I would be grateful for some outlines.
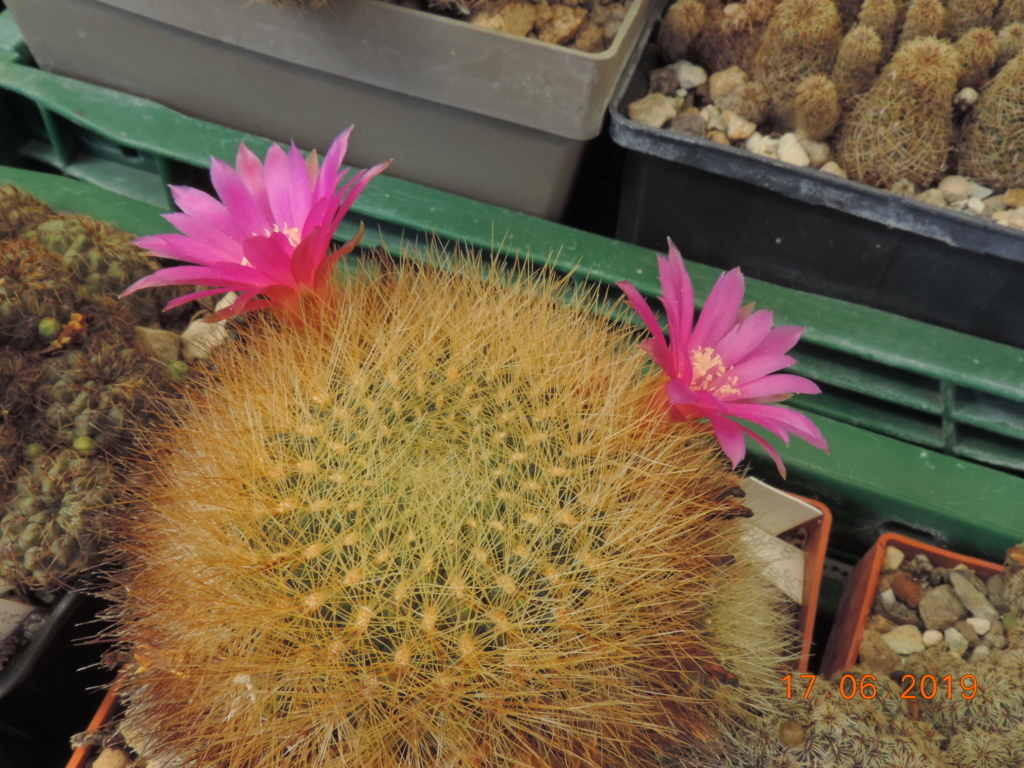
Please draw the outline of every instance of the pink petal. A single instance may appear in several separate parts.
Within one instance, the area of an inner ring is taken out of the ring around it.
[[[792,365],[796,362],[793,358],[786,355],[762,355],[760,356],[750,356],[744,361],[734,366],[729,370],[728,375],[737,379],[738,387],[742,390],[747,382],[753,381]]]
[[[746,446],[743,427],[728,419],[717,415],[708,415],[708,419],[725,454],[734,469],[745,456]]]
[[[780,326],[773,329],[758,348],[749,353],[753,356],[785,354],[796,345],[804,329],[800,326]]]
[[[736,323],[742,304],[744,289],[744,282],[742,274],[738,268],[721,275],[716,282],[701,312],[690,338],[690,347],[705,346],[716,347],[718,342]]]
[[[728,415],[743,419],[762,426],[788,443],[791,434],[820,449],[827,450],[827,444],[820,431],[806,415],[781,406],[744,403],[729,404]]]
[[[213,158],[211,165],[211,180],[218,195],[225,205],[240,233],[247,235],[263,233],[269,226],[262,208],[234,170],[223,161]]]
[[[265,175],[269,200],[274,222],[282,229],[286,227],[301,227],[309,210],[309,179],[305,169],[305,164],[297,150],[287,153],[275,143],[268,152],[265,167]],[[299,161],[300,169],[296,164],[296,157]]]
[[[680,253],[670,239],[668,257],[659,257],[659,278],[662,288],[662,303],[666,311],[669,334],[669,343],[675,363],[675,369],[680,376],[689,379],[691,370],[690,357],[690,336],[693,326],[694,299],[692,285]]]
[[[187,215],[205,218],[215,221],[229,222],[230,218],[226,207],[218,200],[204,191],[185,186],[169,185],[175,204]]]
[[[281,233],[273,233],[269,236],[259,236],[248,238],[242,243],[243,256],[248,260],[250,267],[262,274],[264,283],[292,283],[292,274],[290,266],[292,247],[287,236]]]
[[[361,170],[340,189],[339,196],[341,202],[339,206],[340,211],[343,217],[361,193],[372,179],[388,167],[392,161],[389,160],[378,164],[369,169]]]
[[[241,280],[233,277],[221,276],[221,270],[213,270],[205,266],[176,266],[161,269],[140,279],[124,290],[119,296],[123,297],[143,288],[158,286],[193,285],[220,286],[227,290],[238,290],[251,287],[252,282],[248,280]]]
[[[213,288],[204,290],[193,292],[171,300],[164,306],[164,311],[183,305],[197,299],[225,293],[225,288]]]
[[[820,388],[811,380],[799,375],[778,373],[767,376],[742,384],[742,399],[748,400],[779,395],[804,394],[820,394]]]
[[[761,309],[733,328],[714,346],[715,351],[720,357],[726,367],[732,366],[742,361],[762,344],[772,329],[773,317],[771,312]]]
[[[189,239],[198,241],[222,254],[225,260],[231,260],[238,257],[239,251],[239,240],[247,235],[243,234],[237,227],[231,227],[232,232],[227,232],[209,220],[195,216],[174,213],[165,215],[165,219]]]
[[[245,144],[241,142],[236,158],[236,168],[241,180],[259,206],[263,217],[268,221],[272,220],[272,213],[267,195],[263,165],[256,154],[251,151]],[[243,233],[247,235],[252,233]]]
[[[657,319],[647,302],[633,285],[626,281],[621,281],[616,284],[624,293],[630,306],[635,310],[653,336],[641,345],[651,356],[653,361],[670,377],[675,378],[677,374],[672,356],[669,351],[665,336]]]
[[[161,258],[170,258],[198,264],[212,264],[226,258],[219,250],[200,241],[177,234],[154,235],[137,238],[133,243]]]
[[[349,126],[333,140],[325,156],[313,189],[313,199],[318,199],[335,194],[342,177],[339,171],[341,163],[346,153],[349,139],[354,126]]]

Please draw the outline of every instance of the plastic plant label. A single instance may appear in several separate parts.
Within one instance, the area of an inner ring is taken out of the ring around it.
[[[749,477],[740,482],[746,494],[744,501],[754,514],[746,523],[744,537],[751,546],[753,552],[764,564],[765,574],[771,582],[798,605],[802,605],[805,567],[805,554],[801,549],[778,538],[783,533],[822,515],[821,511],[812,505],[800,500],[757,479]]]
[[[15,632],[27,616],[35,610],[33,606],[7,599],[0,599],[0,641],[4,640]]]
[[[746,505],[755,515],[749,520],[761,530],[776,536],[792,529],[822,515],[821,511],[812,505],[754,478],[748,477],[741,481],[740,485],[746,494],[744,501]]]

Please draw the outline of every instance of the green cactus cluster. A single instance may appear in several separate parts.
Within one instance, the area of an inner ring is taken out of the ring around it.
[[[0,185],[0,575],[9,590],[48,592],[67,586],[83,568],[94,562],[101,529],[99,509],[111,505],[113,488],[122,477],[121,461],[132,448],[131,428],[165,380],[162,366],[148,360],[136,350],[133,326],[178,319],[159,316],[159,307],[169,294],[119,301],[116,296],[128,283],[150,272],[155,265],[131,243],[132,236],[85,216],[59,214],[18,188]]]
[[[1019,64],[1012,63],[1024,50],[1024,2],[1017,0],[749,0],[733,4],[719,0],[676,0],[666,11],[655,41],[668,64],[685,57],[714,73],[739,65],[771,98],[770,120],[759,122],[762,134],[796,130],[801,139],[831,142],[840,165],[855,180],[892,190],[930,186],[945,172],[958,172],[1001,191],[1022,185],[1022,109]],[[834,99],[838,98],[839,120],[830,128]],[[698,89],[694,98],[698,106],[712,98]],[[967,93],[955,100],[958,89],[978,90],[981,95]],[[955,62],[940,49],[950,46],[955,52]],[[921,39],[932,40],[925,55]],[[816,119],[807,120],[809,105]]]
[[[114,468],[106,460],[68,448],[49,455],[45,453],[23,464],[13,483],[12,493],[3,506],[0,518],[0,579],[33,590],[51,590],[55,584],[67,584],[96,561],[103,538],[101,517],[112,514],[117,479]]]

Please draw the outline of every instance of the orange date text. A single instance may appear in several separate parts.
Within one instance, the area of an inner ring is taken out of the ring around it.
[[[940,677],[929,674],[919,677],[906,673],[900,681],[902,690],[897,697],[903,699],[922,699],[946,698],[951,699],[958,696],[964,699],[973,699],[977,692],[977,679],[969,674],[958,677],[951,675]],[[879,692],[875,674],[844,674],[837,682],[839,695],[844,699],[862,698],[871,699],[878,697],[894,698],[894,694]],[[796,696],[806,699],[810,697],[817,677],[813,674],[801,674],[799,675],[787,675],[781,679],[786,687],[786,698],[790,699]],[[825,693],[828,698],[832,693]]]

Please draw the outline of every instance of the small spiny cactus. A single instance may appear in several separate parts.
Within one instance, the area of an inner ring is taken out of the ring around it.
[[[889,56],[894,46],[897,21],[897,8],[893,0],[864,0],[858,16],[857,23],[874,29],[878,35],[882,46],[883,56]]]
[[[951,39],[955,40],[972,28],[979,27],[991,28],[994,14],[1000,0],[948,0],[946,4],[946,35]]]
[[[835,84],[826,75],[811,75],[803,80],[796,90],[794,102],[797,129],[813,140],[820,141],[825,139],[834,131],[840,116],[839,98]]]
[[[873,28],[857,23],[842,39],[831,78],[836,88],[838,98],[844,103],[853,97],[868,90],[877,77],[880,64],[882,60],[882,44],[877,32]]]
[[[561,766],[656,766],[685,743],[729,744],[749,711],[774,709],[782,639],[777,611],[740,545],[734,483],[709,432],[693,424],[667,424],[658,388],[626,330],[598,316],[591,296],[569,293],[567,283],[469,259],[433,255],[426,264],[358,268],[344,274],[339,301],[309,306],[301,328],[256,318],[241,344],[218,353],[208,386],[191,387],[155,445],[135,514],[125,520],[126,566],[112,590],[117,659],[125,662],[126,726],[143,738],[146,757],[212,766]]]
[[[841,38],[839,15],[832,0],[783,0],[777,8],[764,34],[753,68],[754,77],[765,87],[771,99],[775,118],[782,126],[791,127],[794,123],[793,101],[797,86],[808,75],[830,73],[835,62]]]
[[[1011,24],[1024,24],[1024,0],[1002,0],[997,9],[993,22],[993,29],[1000,30]]]
[[[1024,53],[1024,23],[1013,23],[1002,28],[997,36],[997,51],[996,66],[1000,68],[1018,55]]]
[[[988,28],[975,28],[968,31],[957,40],[954,45],[962,67],[962,71],[957,87],[968,87],[980,88],[988,79],[997,59],[998,47],[996,35]]]
[[[946,11],[941,0],[911,0],[899,38],[899,42],[901,46],[913,39],[920,37],[938,37],[942,34],[946,24]]]
[[[953,114],[952,101],[960,71],[960,62],[951,44],[934,38],[916,38],[898,49],[868,92],[859,97],[841,130],[838,145],[839,162],[855,180],[887,188],[904,179],[920,187],[926,187],[943,171],[951,144]]]
[[[661,21],[657,37],[658,48],[667,61],[671,62],[686,59],[703,29],[705,22],[706,7],[698,0],[678,0],[669,7]]]
[[[1006,64],[984,87],[965,127],[961,146],[960,171],[981,183],[1003,188],[1024,186],[1024,53],[1020,53]]]

